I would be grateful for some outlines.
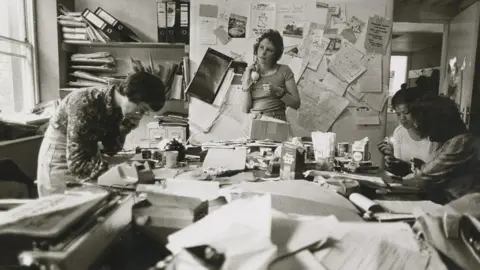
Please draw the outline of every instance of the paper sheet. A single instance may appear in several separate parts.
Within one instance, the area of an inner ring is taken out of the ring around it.
[[[318,1],[316,1],[315,19],[314,23],[315,22],[317,23],[325,26],[327,24],[328,14],[328,5],[329,4]]]
[[[304,58],[304,59],[308,59],[308,68],[315,70],[317,69],[321,61],[330,42],[330,39],[323,37],[323,25],[316,23],[311,22],[309,26],[309,30],[307,35],[301,48],[300,56]]]
[[[275,29],[276,13],[276,3],[272,2],[258,2],[251,4],[251,32],[253,37],[258,37],[270,29]]]
[[[300,79],[307,66],[308,62],[301,58],[285,54],[284,54],[278,63],[286,65],[288,65],[292,71],[294,75],[295,82],[299,83],[298,82]]]
[[[201,200],[208,200],[217,198],[219,195],[219,183],[211,181],[186,180],[182,179],[167,179],[165,183],[166,187],[164,191],[170,194],[197,198]]]
[[[231,149],[211,148],[208,152],[203,163],[203,169],[216,168],[222,168],[233,171],[237,171],[244,170],[246,161],[247,153],[247,149],[244,147],[238,147],[240,148]]]
[[[368,104],[368,106],[375,110],[379,112],[382,111],[388,98],[388,90],[384,84],[383,88],[383,92],[381,93],[366,93],[363,99],[364,102]]]
[[[379,112],[373,110],[366,106],[360,106],[355,108],[355,119],[356,125],[380,125]]]
[[[375,270],[425,270],[428,263],[429,257],[419,252],[409,250],[396,245],[374,235],[369,235],[352,232],[348,232],[341,240],[322,260],[322,264],[329,270],[348,270],[352,269]]]
[[[377,16],[370,17],[368,23],[366,32],[366,36],[364,46],[367,52],[368,53],[372,53],[385,54],[390,38],[393,24],[391,20],[387,20],[381,17],[376,15]]]
[[[277,17],[279,20],[276,28],[283,30],[281,32],[284,37],[291,38],[302,39],[304,35],[304,31],[306,26],[305,5],[300,3],[286,2],[282,2],[282,4],[278,5],[277,12]]]
[[[361,61],[364,56],[361,52],[351,45],[352,44],[344,43],[341,48],[334,56],[332,60],[329,65],[329,68],[334,75],[343,80],[350,83],[359,77],[363,73],[366,71],[366,68]]]
[[[348,85],[347,83],[342,81],[330,72],[329,73],[328,71],[323,80],[323,84],[327,86],[329,90],[340,96],[344,96],[345,93],[347,89]]]
[[[213,45],[217,44],[217,38],[214,32],[214,31],[217,26],[217,19],[215,18],[201,17],[199,19],[199,38],[200,44],[205,45]]]
[[[200,114],[189,114],[189,124],[196,127],[202,132],[208,132],[211,128],[214,122],[219,116],[220,112],[220,108],[211,105],[196,98],[192,97],[190,100],[190,106],[197,108],[199,112],[203,112]]]
[[[362,64],[366,66],[367,69],[365,73],[358,79],[358,83],[360,92],[365,93],[378,93],[382,92],[382,84],[383,64],[382,55],[367,55],[362,60]]]
[[[345,99],[327,90],[327,87],[323,86],[319,83],[315,84],[309,82],[308,81],[300,92],[302,103],[302,105],[298,111],[298,118],[297,120],[300,126],[310,131],[327,131],[337,119],[348,105],[348,100]]]

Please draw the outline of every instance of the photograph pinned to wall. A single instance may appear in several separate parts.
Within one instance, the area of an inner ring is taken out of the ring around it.
[[[304,23],[303,21],[293,20],[284,20],[285,24],[282,31],[282,34],[287,37],[303,39],[304,27]]]
[[[275,29],[276,11],[276,3],[266,2],[259,2],[257,3],[252,3],[251,10],[251,32],[254,37],[258,37],[270,29]]]
[[[330,10],[336,13],[330,13],[330,23],[329,21],[330,28],[339,28],[339,29],[343,28],[345,23],[347,23],[346,5],[345,4],[339,5],[341,4],[337,4],[331,9],[329,8],[329,12]]]
[[[228,25],[231,12],[232,11],[228,8],[224,7],[219,7],[218,11],[217,20],[217,26],[214,30],[213,32],[216,36],[219,41],[224,45],[231,41],[231,38],[228,33]]]
[[[230,15],[228,26],[228,32],[230,37],[233,38],[244,38],[246,37],[246,33],[247,17],[245,16],[240,15],[232,13]]]

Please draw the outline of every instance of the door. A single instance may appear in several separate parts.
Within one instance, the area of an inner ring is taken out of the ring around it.
[[[472,105],[479,102],[472,102],[473,98],[480,98],[477,94],[480,82],[476,77],[476,65],[480,62],[476,59],[479,55],[478,50],[480,3],[476,2],[453,18],[449,24],[447,36],[447,56],[445,66],[445,77],[441,89],[441,93],[450,97],[456,101],[462,114],[462,117],[469,128],[478,132],[478,127],[472,122],[479,122],[471,116],[473,110]]]

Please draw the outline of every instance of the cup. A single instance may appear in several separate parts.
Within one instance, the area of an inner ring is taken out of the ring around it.
[[[178,151],[165,151],[164,153],[165,163],[165,167],[168,168],[173,168],[177,166],[177,163]]]

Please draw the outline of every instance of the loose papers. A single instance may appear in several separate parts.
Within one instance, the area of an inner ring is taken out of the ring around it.
[[[353,82],[356,79],[366,71],[366,68],[361,61],[364,55],[350,44],[344,43],[341,48],[334,56],[329,65],[331,72],[339,78],[349,83]]]
[[[298,124],[309,131],[327,131],[341,114],[347,106],[349,102],[344,98],[328,90],[322,83],[318,82],[319,83],[306,82],[300,94],[302,102],[302,105],[298,111]]]
[[[217,42],[217,38],[215,34],[214,35],[214,31],[217,27],[218,6],[214,5],[209,5],[201,4],[199,12],[199,38],[200,44],[207,45],[215,45]]]
[[[369,18],[366,35],[365,41],[364,45],[367,53],[372,53],[385,54],[386,50],[391,34],[393,24],[391,20],[387,20],[379,16],[374,16]]]

